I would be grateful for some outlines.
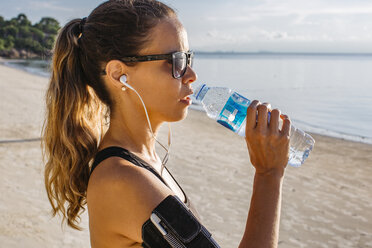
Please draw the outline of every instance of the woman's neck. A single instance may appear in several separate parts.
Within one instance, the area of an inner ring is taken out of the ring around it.
[[[159,157],[156,153],[155,148],[155,141],[154,136],[156,136],[159,128],[162,123],[154,121],[150,117],[151,129],[150,129],[144,110],[140,110],[133,108],[127,108],[120,111],[116,111],[110,115],[110,126],[103,139],[100,145],[100,148],[111,146],[119,146],[125,148],[138,155],[145,160],[154,163],[159,163]],[[153,134],[151,131],[152,128]]]

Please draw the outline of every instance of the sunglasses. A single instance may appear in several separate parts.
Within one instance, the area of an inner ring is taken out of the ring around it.
[[[148,55],[140,56],[134,56],[121,58],[121,61],[126,62],[144,62],[148,61],[167,60],[172,63],[172,74],[173,78],[177,79],[183,77],[187,69],[188,66],[192,67],[194,54],[191,50],[190,52],[175,52],[167,54]]]

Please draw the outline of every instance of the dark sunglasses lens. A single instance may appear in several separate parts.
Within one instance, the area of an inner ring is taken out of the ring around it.
[[[179,78],[183,76],[187,68],[187,55],[184,53],[178,52],[173,54],[173,75],[175,78]]]

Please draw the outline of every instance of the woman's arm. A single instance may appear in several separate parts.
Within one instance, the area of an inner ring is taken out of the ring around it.
[[[125,160],[115,157],[104,160],[95,170],[90,179],[88,189],[87,197],[90,219],[91,231],[91,239],[102,241],[105,245],[96,245],[91,247],[131,247],[125,242],[130,242],[142,243],[142,226],[145,221],[148,220],[154,208],[168,196],[173,194],[169,188],[162,184],[156,176],[146,169],[136,166]]]
[[[279,178],[273,175],[261,175],[255,174],[254,183],[250,208],[243,238],[239,246],[241,248],[255,247],[262,248],[270,248],[277,247],[278,242],[279,226],[281,203],[281,192],[282,178]]]
[[[285,168],[288,161],[290,121],[287,116],[280,115],[280,111],[276,110],[271,111],[270,121],[268,125],[268,112],[271,106],[262,104],[257,101],[253,101],[247,111],[246,140],[252,164],[256,169],[256,173],[254,178],[252,198],[244,234],[241,242],[239,246],[241,248],[255,247],[262,248],[272,248],[277,247],[279,232],[279,225],[281,205],[281,189]],[[283,127],[279,127],[279,119],[281,116],[283,120]]]

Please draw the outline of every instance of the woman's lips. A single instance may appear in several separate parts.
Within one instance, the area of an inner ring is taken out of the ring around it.
[[[192,104],[192,101],[190,97],[188,96],[182,99],[180,99],[180,103],[181,102],[185,104],[190,105]]]

